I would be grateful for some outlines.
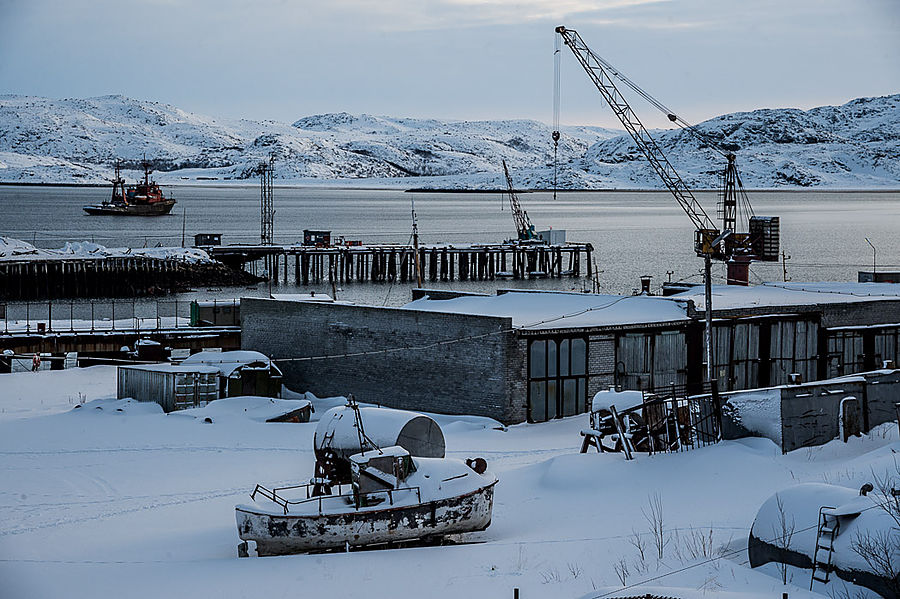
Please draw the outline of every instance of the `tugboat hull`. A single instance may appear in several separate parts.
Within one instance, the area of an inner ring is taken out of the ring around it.
[[[335,513],[305,514],[271,514],[256,510],[251,506],[236,506],[236,518],[239,536],[244,542],[239,545],[239,554],[246,555],[248,541],[255,541],[258,556],[270,556],[417,540],[458,533],[481,531],[490,526],[495,480],[483,487],[463,495],[410,505],[356,510],[350,505],[346,511]]]
[[[174,199],[150,204],[114,204],[112,203],[84,206],[83,209],[87,214],[94,215],[113,215],[136,216],[156,216],[169,214],[175,204]]]

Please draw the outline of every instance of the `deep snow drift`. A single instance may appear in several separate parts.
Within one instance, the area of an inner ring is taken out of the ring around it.
[[[875,473],[894,468],[893,452],[900,449],[895,426],[884,426],[868,437],[782,455],[771,441],[758,439],[730,442],[684,453],[624,460],[620,455],[579,454],[579,431],[587,426],[587,415],[542,424],[501,427],[491,419],[434,415],[446,437],[448,457],[484,457],[499,478],[492,525],[485,531],[462,538],[470,544],[238,560],[234,505],[245,502],[255,484],[292,484],[312,476],[312,437],[317,423],[270,424],[260,417],[273,405],[267,397],[220,400],[201,410],[165,415],[157,405],[115,400],[115,368],[104,366],[78,370],[0,375],[0,574],[4,599],[127,597],[298,597],[510,597],[515,586],[525,598],[597,597],[622,586],[618,569],[629,585],[655,579],[613,596],[653,593],[687,599],[706,597],[810,597],[808,571],[793,571],[795,586],[783,587],[774,570],[751,571],[746,565],[746,537],[758,509],[772,493],[801,482],[828,482],[857,489]],[[659,560],[644,513],[655,496],[661,500],[666,545]],[[314,399],[317,417],[342,401]]]
[[[247,181],[260,161],[275,153],[277,183],[291,183],[444,188],[505,188],[500,160],[508,161],[517,187],[550,188],[553,182],[551,127],[532,120],[464,121],[401,118],[341,113],[306,116],[292,124],[264,121],[217,119],[186,112],[170,105],[115,96],[60,100],[28,96],[0,95],[0,182],[106,183],[116,159],[124,159],[126,168],[137,169],[144,154],[157,163],[156,179],[164,183],[185,183],[202,178]],[[876,98],[860,98],[839,106],[824,106],[805,111],[794,109],[767,109],[723,115],[698,124],[699,130],[736,154],[747,187],[897,188],[900,183],[900,94]],[[586,126],[570,126],[561,128],[559,188],[661,188],[660,182],[625,132]],[[691,188],[716,188],[725,159],[682,130],[653,131],[653,137]],[[139,177],[138,170],[125,173],[129,180]],[[598,104],[598,113],[608,114],[608,109]]]

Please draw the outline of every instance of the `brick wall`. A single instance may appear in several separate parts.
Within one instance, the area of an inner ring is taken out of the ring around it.
[[[591,335],[589,339],[588,356],[588,398],[589,402],[598,391],[605,390],[615,385],[615,337],[611,335]]]
[[[512,327],[511,318],[451,314],[365,306],[243,298],[242,303],[242,348],[264,352],[276,359],[344,354],[398,348],[393,352],[305,361],[280,361],[285,384],[295,391],[310,391],[319,396],[354,394],[359,401],[403,409],[488,416],[509,424],[525,421],[526,410],[524,342],[513,333],[500,333]],[[482,337],[420,349],[406,349],[477,335]]]

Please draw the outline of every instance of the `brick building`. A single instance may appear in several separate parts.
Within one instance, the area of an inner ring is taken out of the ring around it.
[[[288,387],[324,395],[354,394],[360,401],[423,411],[490,416],[507,423],[545,420],[584,412],[593,393],[612,385],[628,389],[655,390],[671,388],[699,390],[704,377],[703,292],[701,287],[668,297],[599,295],[555,292],[499,291],[496,296],[430,291],[419,292],[422,297],[400,308],[243,298],[242,347],[269,354],[278,361]],[[884,284],[782,284],[751,287],[716,287],[713,302],[714,330],[714,369],[723,391],[784,384],[795,372],[808,381],[865,370],[897,358],[900,323],[900,288]]]

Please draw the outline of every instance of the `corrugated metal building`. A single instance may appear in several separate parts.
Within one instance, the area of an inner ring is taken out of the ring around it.
[[[202,406],[218,398],[218,369],[210,366],[200,365],[190,365],[184,366],[168,364],[153,364],[149,365],[120,366],[117,370],[117,395],[119,399],[130,398],[140,401],[158,403],[166,412]]]

